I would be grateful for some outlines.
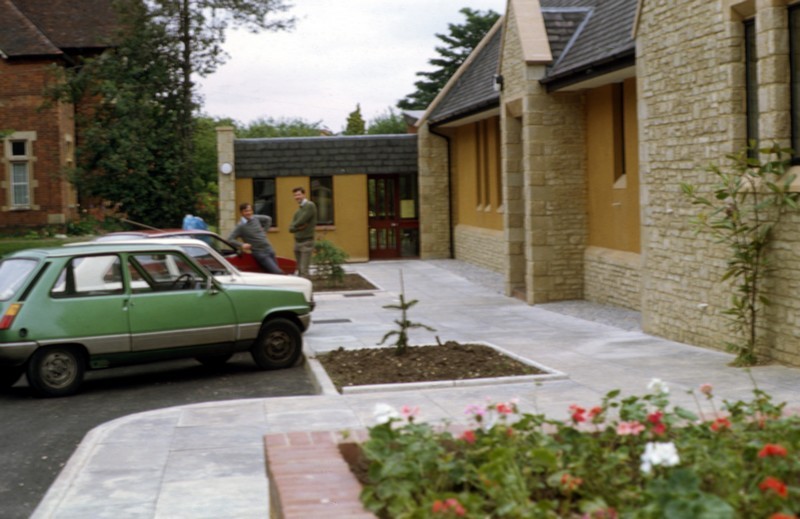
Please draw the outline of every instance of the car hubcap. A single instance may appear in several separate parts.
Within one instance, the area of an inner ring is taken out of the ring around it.
[[[291,338],[287,333],[281,332],[272,332],[267,338],[265,346],[265,352],[268,357],[274,361],[279,361],[284,359],[291,355],[292,351],[292,342]]]
[[[47,356],[41,368],[42,379],[51,387],[62,387],[67,385],[73,380],[76,375],[76,366],[74,360],[71,356],[60,353],[54,353]]]

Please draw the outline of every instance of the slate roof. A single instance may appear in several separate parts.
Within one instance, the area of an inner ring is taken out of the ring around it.
[[[543,13],[548,36],[570,26],[574,27],[574,32],[560,56],[554,60],[542,82],[551,90],[572,83],[584,80],[593,75],[598,75],[617,69],[633,65],[635,58],[635,42],[632,36],[632,32],[638,0],[541,0]]]
[[[635,43],[632,37],[632,30],[638,0],[539,0],[553,60],[541,82],[550,91],[619,69],[633,65],[635,61]],[[499,95],[492,89],[492,77],[498,72],[502,38],[502,29],[492,34],[486,45],[476,51],[480,53],[463,66],[468,67],[436,104],[427,119],[432,124],[442,124],[499,105]]]
[[[345,174],[374,174],[417,173],[417,134],[398,134],[394,135],[381,135],[239,139],[234,140],[235,168],[237,178],[269,178],[281,176],[323,176]]]
[[[111,0],[0,0],[0,53],[10,58],[41,56],[56,56],[92,50],[100,50],[109,46],[116,29],[116,17]]]
[[[461,117],[484,110],[491,107],[499,106],[499,93],[494,91],[492,79],[497,72],[502,40],[502,29],[497,29],[486,44],[482,47],[469,65],[468,69],[461,75],[428,117],[428,121],[433,124]]]

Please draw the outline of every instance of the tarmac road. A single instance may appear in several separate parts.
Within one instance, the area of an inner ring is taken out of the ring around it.
[[[202,366],[193,360],[172,361],[133,367],[89,372],[81,392],[75,396],[53,399],[40,399],[31,395],[24,378],[9,390],[0,392],[0,461],[0,517],[7,519],[23,519],[28,518],[86,433],[99,424],[127,415],[144,411],[194,403],[223,400],[316,394],[303,366],[277,371],[260,371],[248,353],[235,355],[221,370],[216,371]]]

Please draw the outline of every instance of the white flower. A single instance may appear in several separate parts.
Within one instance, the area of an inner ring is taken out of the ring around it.
[[[395,408],[388,404],[382,403],[377,403],[373,411],[373,415],[374,419],[377,424],[383,424],[387,423],[391,420],[400,419],[400,414]]]
[[[665,382],[657,378],[653,378],[648,385],[648,389],[653,392],[657,394],[663,394],[665,395],[669,393],[669,388]]]
[[[674,443],[670,442],[648,442],[645,447],[645,451],[641,457],[641,471],[646,474],[650,473],[653,466],[674,466],[680,464],[680,459]]]

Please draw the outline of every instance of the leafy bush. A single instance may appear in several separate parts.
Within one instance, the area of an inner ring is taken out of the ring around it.
[[[791,150],[782,148],[778,145],[757,149],[754,143],[737,154],[727,156],[732,163],[728,171],[712,164],[708,169],[717,178],[712,197],[702,196],[695,185],[681,183],[682,192],[694,203],[704,209],[693,221],[696,228],[708,230],[718,243],[724,244],[728,249],[727,267],[720,279],[732,284],[731,306],[721,313],[731,319],[731,327],[739,337],[739,342],[728,342],[726,348],[737,353],[735,365],[748,366],[757,363],[756,352],[759,342],[759,328],[761,313],[771,303],[765,294],[765,281],[775,268],[770,259],[769,253],[773,238],[773,230],[787,213],[797,211],[800,193],[792,192],[791,185],[796,176],[788,173]],[[761,163],[760,156],[767,158]]]
[[[312,262],[315,266],[315,275],[324,280],[329,284],[333,285],[343,283],[345,272],[342,266],[349,257],[347,253],[332,242],[326,239],[322,239],[315,242]]]
[[[648,394],[622,398],[619,391],[609,392],[598,406],[587,408],[572,404],[566,421],[551,420],[540,414],[520,414],[515,401],[471,406],[466,411],[471,415],[473,426],[458,435],[415,420],[418,410],[405,407],[398,413],[383,403],[376,407],[377,426],[370,428],[370,438],[361,446],[369,462],[369,482],[360,495],[365,506],[382,517],[403,518],[458,517],[563,518],[609,519],[614,518],[793,518],[800,505],[800,418],[783,414],[784,404],[775,405],[769,396],[756,388],[752,401],[725,402],[721,409],[715,408],[711,385],[703,384],[698,391],[707,401],[703,406],[695,393],[698,413],[669,404],[668,387],[655,379]]]

